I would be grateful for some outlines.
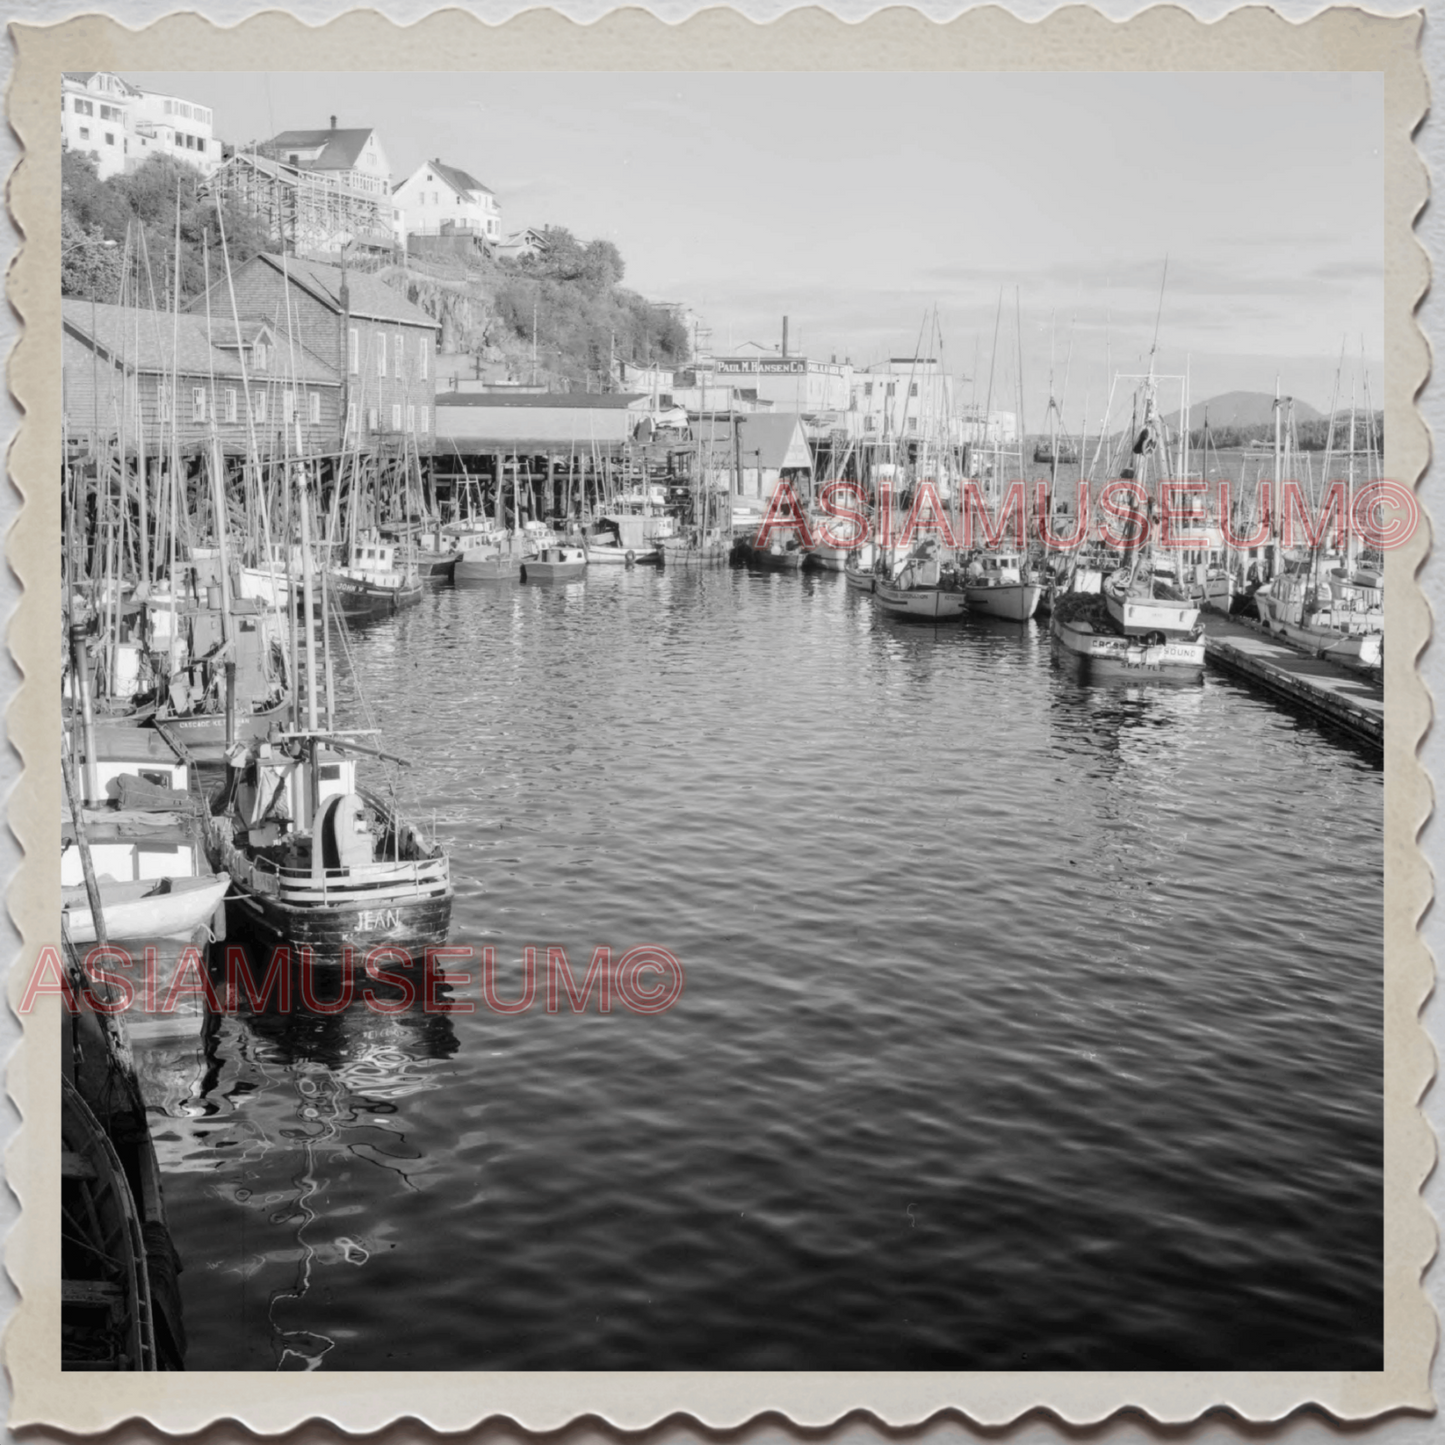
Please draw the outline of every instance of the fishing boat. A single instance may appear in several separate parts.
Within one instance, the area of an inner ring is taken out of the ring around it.
[[[352,548],[348,564],[327,570],[325,585],[341,615],[347,618],[363,618],[389,614],[420,601],[424,591],[415,570],[400,568],[397,563],[395,546],[374,538],[360,540]]]
[[[448,858],[438,844],[429,842],[382,797],[359,787],[356,755],[402,761],[358,739],[355,731],[320,727],[314,632],[310,615],[310,559],[304,475],[301,479],[306,651],[306,725],[235,750],[230,758],[229,809],[206,819],[208,847],[213,863],[230,874],[238,886],[228,911],[228,926],[270,946],[309,948],[327,961],[352,948],[358,957],[381,943],[414,950],[446,942],[453,896]]]
[[[1376,588],[1358,589],[1361,605],[1345,586],[1337,596],[1330,568],[1323,567],[1317,557],[1287,560],[1283,573],[1254,591],[1254,602],[1264,626],[1297,646],[1352,666],[1368,668],[1379,667],[1383,654],[1383,614]]]
[[[1205,663],[1205,643],[1197,631],[1172,635],[1155,632],[1145,636],[1129,636],[1120,631],[1100,594],[1068,593],[1057,598],[1050,622],[1051,637],[1064,652],[1084,664],[1089,675],[1154,675],[1185,680],[1201,676]]]
[[[705,531],[697,527],[689,527],[681,534],[664,538],[658,544],[659,559],[665,568],[724,565],[728,562],[732,547],[730,538],[720,529],[710,528]]]
[[[1018,554],[985,551],[974,554],[964,572],[964,588],[969,608],[980,613],[1012,621],[1025,622],[1035,614],[1044,590],[1043,585],[1029,577],[1023,560]]]
[[[807,553],[794,533],[775,532],[770,537],[766,546],[759,547],[754,540],[747,544],[747,557],[749,562],[766,570],[779,571],[800,571],[807,558]]]
[[[560,544],[543,548],[538,554],[528,556],[520,565],[520,577],[523,582],[576,580],[584,576],[588,565],[588,550],[582,546]]]
[[[970,605],[956,567],[943,559],[938,539],[928,538],[916,543],[906,555],[878,572],[873,591],[874,599],[884,611],[892,615],[935,621],[960,617]]]
[[[878,558],[878,548],[874,542],[867,542],[852,551],[847,560],[843,569],[844,578],[849,587],[870,594],[874,591],[877,579],[875,569]]]
[[[596,519],[586,534],[586,545],[590,563],[605,565],[658,565],[663,561],[658,543],[649,536],[647,518],[639,514],[618,512],[605,514]]]
[[[499,546],[479,546],[470,548],[461,555],[453,571],[452,579],[455,584],[520,580],[522,557],[520,549],[514,550],[509,540]]]
[[[1102,594],[1109,614],[1122,635],[1136,637],[1182,635],[1193,631],[1198,623],[1199,605],[1184,592],[1170,570],[1156,566],[1151,558],[1145,556],[1113,573],[1105,582]]]
[[[228,927],[270,946],[309,948],[328,960],[350,946],[358,956],[383,943],[414,950],[446,942],[453,896],[447,856],[378,796],[358,788],[353,739],[338,733],[305,733],[253,744],[240,759],[233,811],[207,820],[213,861],[230,873],[238,886],[228,908]]]

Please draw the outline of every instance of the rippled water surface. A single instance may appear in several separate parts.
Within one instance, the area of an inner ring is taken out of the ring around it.
[[[971,619],[933,629],[885,618],[837,577],[597,570],[583,584],[434,590],[419,607],[352,637],[360,678],[392,748],[415,759],[402,795],[450,847],[457,890],[453,940],[497,948],[499,992],[518,995],[524,945],[565,947],[579,981],[597,945],[662,944],[684,963],[687,991],[669,1014],[546,1012],[501,1016],[484,1006],[478,981],[452,990],[474,1013],[220,1018],[209,1035],[145,1048],[185,1293],[191,1368],[481,1369],[1381,1368],[1382,777],[1366,757],[1213,673],[1194,686],[1086,686],[1051,656],[1045,630]]]

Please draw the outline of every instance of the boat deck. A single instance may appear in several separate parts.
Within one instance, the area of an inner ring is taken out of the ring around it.
[[[1260,626],[1206,611],[1201,613],[1206,629],[1206,658],[1211,664],[1317,716],[1325,718],[1376,750],[1383,750],[1384,696],[1382,683],[1371,673],[1354,671],[1332,661],[1304,653],[1283,640],[1265,633]]]

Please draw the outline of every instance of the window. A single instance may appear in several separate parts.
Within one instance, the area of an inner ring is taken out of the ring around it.
[[[416,429],[416,410],[414,405],[408,404],[406,410],[406,428],[409,433],[414,433]]]
[[[896,391],[896,383],[891,381],[886,384],[886,396],[890,398],[894,396]]]
[[[359,371],[359,334],[358,329],[353,327],[349,331],[349,372],[356,375]]]
[[[233,388],[228,388],[226,392],[226,422],[235,423],[238,418],[238,400],[237,391]]]
[[[402,410],[400,403],[393,403],[391,407],[391,429],[398,432],[401,430]]]
[[[421,430],[423,434],[429,432],[430,418],[430,410],[428,405],[422,405],[420,408],[420,420]]]
[[[320,394],[312,391],[309,395],[309,422],[314,425],[319,424],[321,420],[321,399]]]
[[[252,364],[254,369],[258,371],[264,371],[268,368],[269,360],[269,348],[265,341],[258,339],[252,346]]]
[[[254,422],[263,425],[266,420],[266,393],[262,390],[257,390],[252,393],[252,410]]]
[[[404,371],[403,365],[404,351],[404,337],[403,333],[398,333],[395,342],[395,360],[394,364],[395,374],[398,378],[403,377]]]
[[[114,134],[113,132],[106,132],[104,138],[106,145],[113,147],[115,143]]]
[[[379,412],[377,407],[373,406],[368,409],[368,430],[375,433],[379,428]]]
[[[870,431],[876,430],[876,418],[871,415],[865,416],[865,430]]]
[[[117,121],[122,119],[122,112],[118,107],[110,106],[103,104],[100,107],[100,119],[112,121]]]
[[[288,388],[283,393],[283,419],[285,424],[289,425],[294,421],[296,413],[296,395],[294,390]]]
[[[910,384],[909,393],[910,397],[917,397],[919,393],[918,390],[918,382],[914,382]]]
[[[386,359],[386,340],[385,333],[379,331],[376,338],[378,346],[377,353],[377,375],[384,378],[387,374]]]
[[[157,392],[157,407],[159,419],[162,423],[170,421],[170,395],[168,382],[162,380],[158,383]]]
[[[192,418],[194,423],[203,423],[206,419],[206,394],[204,388],[192,388]]]
[[[355,402],[348,402],[345,420],[345,435],[349,437],[355,434],[357,417],[357,408]]]
[[[865,397],[871,397],[873,389],[873,382],[865,382],[863,389],[863,393]]]
[[[88,127],[83,126],[79,128],[79,135],[82,140],[88,140],[90,137],[90,131]]]
[[[94,107],[92,101],[76,98],[74,102],[74,109],[76,113],[91,116],[94,114]]]

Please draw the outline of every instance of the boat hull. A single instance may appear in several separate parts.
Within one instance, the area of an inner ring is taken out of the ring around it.
[[[458,562],[452,575],[453,583],[491,582],[520,580],[521,558],[513,553],[492,553],[481,557],[463,556]]]
[[[372,617],[391,614],[421,600],[424,591],[419,581],[409,581],[396,588],[357,578],[334,574],[327,579],[327,591],[335,606],[345,618]]]
[[[1383,654],[1383,635],[1377,631],[1346,633],[1334,628],[1312,627],[1294,620],[1286,613],[1287,604],[1281,602],[1262,588],[1253,598],[1261,618],[1267,628],[1296,646],[1350,666],[1369,668],[1380,666]]]
[[[769,548],[761,549],[750,545],[749,552],[749,560],[762,569],[775,571],[792,572],[801,570],[807,555],[801,548],[776,552]]]
[[[1031,583],[1003,583],[989,586],[966,586],[964,590],[968,605],[971,610],[1001,619],[1021,622],[1029,620],[1037,611],[1043,592],[1042,585]]]
[[[1202,639],[1179,639],[1147,644],[1139,638],[1095,630],[1088,623],[1064,619],[1055,612],[1050,625],[1051,636],[1062,650],[1087,664],[1091,671],[1132,676],[1155,674],[1167,674],[1186,678],[1201,675],[1205,664],[1205,645]]]
[[[134,942],[144,940],[190,940],[216,913],[230,886],[230,879],[223,873],[192,878],[118,883],[105,878],[97,882],[106,934],[110,943]],[[62,905],[66,912],[69,937],[77,944],[97,942],[97,935],[89,898],[84,886],[62,888]],[[169,884],[165,891],[156,891],[162,881]]]
[[[848,586],[865,593],[871,594],[875,591],[876,575],[871,572],[866,572],[859,569],[845,568],[843,574]]]
[[[358,969],[363,965],[367,951],[385,945],[417,955],[427,947],[445,945],[449,934],[453,896],[449,889],[444,895],[369,900],[366,904],[352,899],[328,905],[290,903],[270,895],[244,894],[228,900],[227,929],[267,948],[286,947],[295,952],[310,949],[319,961],[338,962],[347,947],[353,950]]]
[[[588,561],[564,562],[544,562],[534,558],[523,561],[520,571],[520,580],[524,582],[563,581],[579,580],[584,577],[587,569]]]
[[[884,611],[892,615],[930,621],[947,620],[961,616],[968,609],[968,602],[964,592],[927,587],[896,589],[882,581],[877,581],[873,595]]]
[[[627,566],[640,565],[659,565],[662,560],[656,548],[630,549],[615,547],[595,546],[589,543],[588,550],[588,562],[594,564]]]

